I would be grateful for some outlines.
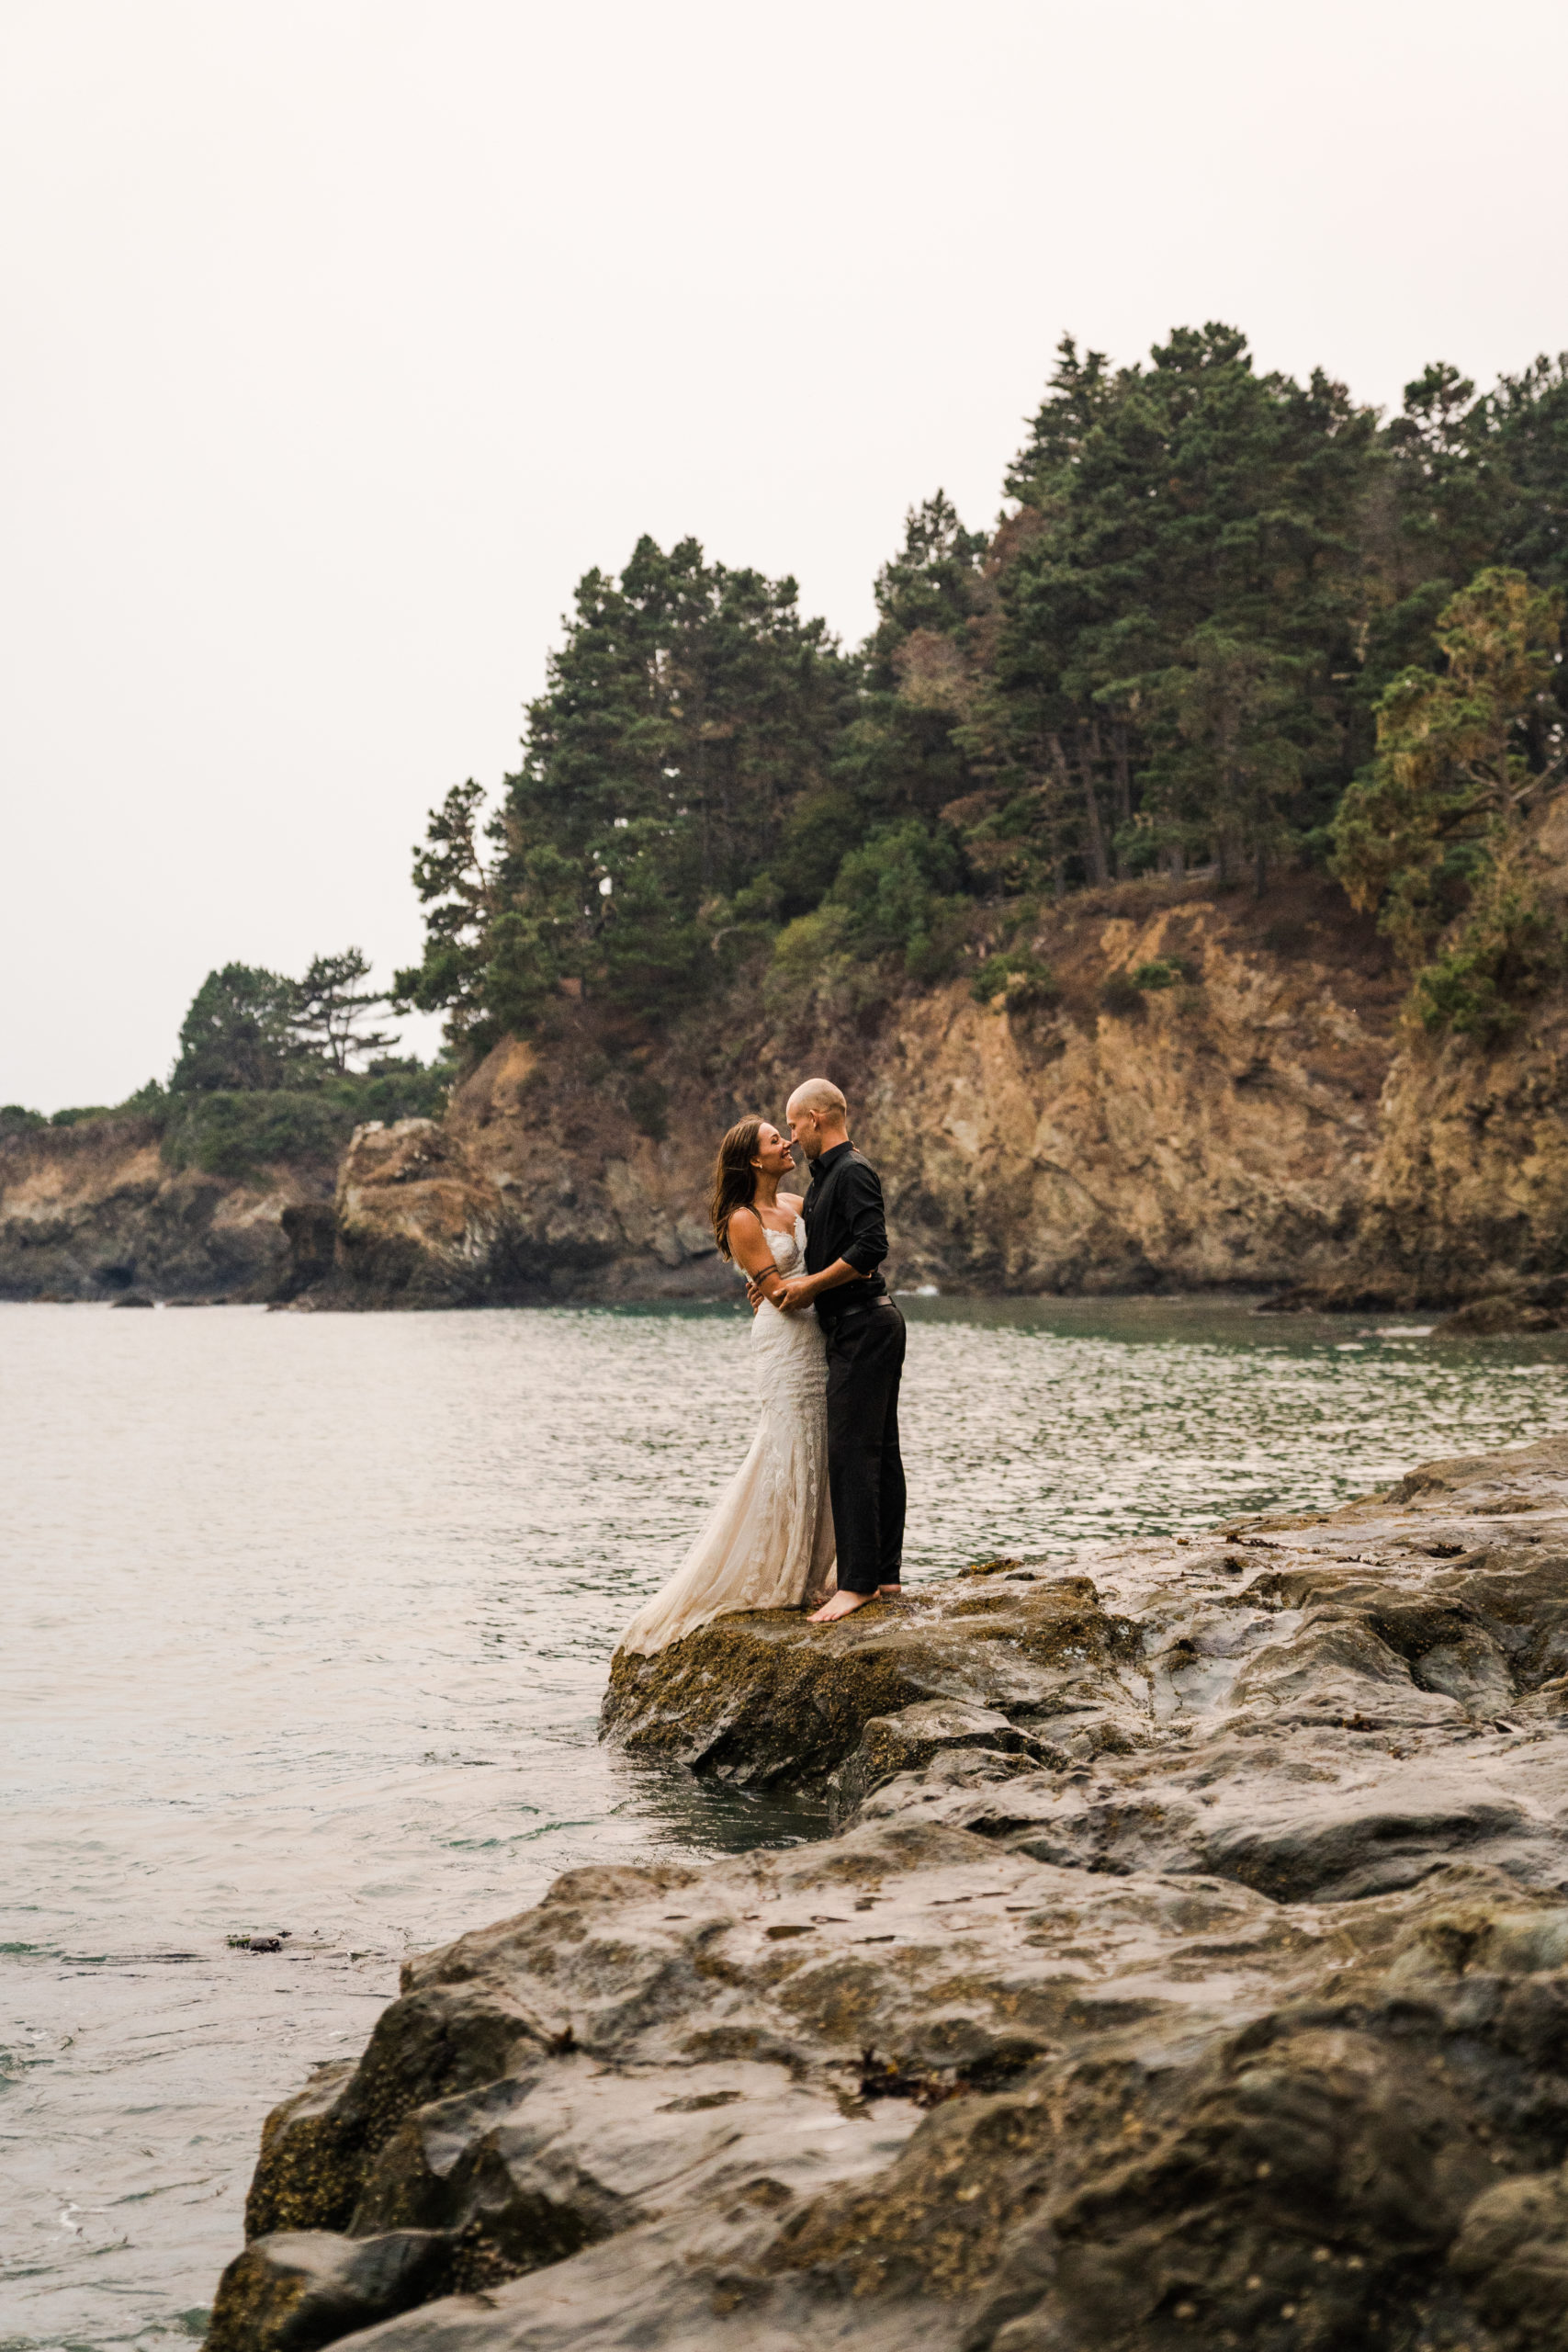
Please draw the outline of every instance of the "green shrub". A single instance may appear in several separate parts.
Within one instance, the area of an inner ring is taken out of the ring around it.
[[[14,1136],[41,1128],[50,1124],[42,1114],[15,1103],[0,1106],[0,1137]]]
[[[97,1105],[63,1108],[51,1115],[48,1124],[54,1127],[70,1127],[85,1122],[105,1118],[112,1115],[112,1106]]]
[[[1141,991],[1160,991],[1185,982],[1191,985],[1198,978],[1196,968],[1188,958],[1179,957],[1157,958],[1145,962],[1134,969],[1130,977],[1132,989]]]
[[[1504,865],[1484,880],[1451,946],[1416,973],[1409,1002],[1429,1033],[1446,1029],[1489,1043],[1498,1043],[1521,1024],[1523,1005],[1568,974],[1568,940],[1559,910],[1544,899],[1538,876],[1520,867]]]
[[[1049,965],[1026,949],[1012,949],[990,956],[978,967],[971,981],[971,994],[978,1003],[991,1003],[998,994],[1005,994],[1008,1009],[1024,1009],[1054,1002],[1061,992]]]
[[[364,1075],[352,1075],[332,1081],[326,1091],[352,1110],[354,1125],[378,1119],[388,1123],[412,1116],[437,1118],[444,1114],[454,1072],[450,1065],[438,1062],[424,1066],[412,1057],[378,1061]]]
[[[832,1009],[855,977],[850,944],[851,919],[845,908],[829,903],[788,923],[777,937],[763,983],[763,1000],[772,1017],[794,1028]]]
[[[852,954],[861,958],[897,957],[910,978],[928,983],[946,976],[956,961],[969,902],[958,895],[963,876],[960,853],[951,834],[914,819],[881,827],[843,858],[823,910],[839,909],[844,918],[840,936]]]
[[[408,1116],[440,1116],[451,1073],[440,1065],[425,1068],[412,1061],[380,1066],[365,1074],[351,1074],[306,1090],[254,1090],[214,1091],[172,1099],[162,1147],[165,1159],[175,1168],[196,1167],[208,1173],[241,1178],[278,1161],[332,1162],[340,1156],[355,1126],[376,1121],[390,1124]]]
[[[321,1091],[250,1090],[214,1091],[188,1097],[165,1131],[163,1155],[176,1169],[195,1167],[208,1173],[240,1178],[273,1162],[333,1160],[339,1155],[356,1122],[354,1112]]]

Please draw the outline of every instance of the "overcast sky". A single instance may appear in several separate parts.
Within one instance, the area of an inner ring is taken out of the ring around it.
[[[621,564],[642,531],[799,579],[804,606],[856,639],[908,505],[943,484],[971,524],[988,523],[1062,331],[1130,359],[1177,322],[1237,322],[1267,368],[1327,368],[1382,404],[1430,357],[1448,356],[1483,382],[1568,344],[1561,107],[1568,51],[1563,0],[795,0],[789,7],[465,0],[5,0],[0,16],[0,463],[5,494],[0,1102],[111,1102],[170,1064],[182,1012],[207,969],[232,958],[297,972],[313,951],[360,943],[384,975],[419,948],[409,849],[449,783],[503,775],[578,575]]]

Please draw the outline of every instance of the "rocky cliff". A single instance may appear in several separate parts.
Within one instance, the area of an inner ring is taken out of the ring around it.
[[[812,2351],[829,2344],[886,2352],[1171,2352],[1177,2346],[1516,2352],[1568,2340],[1568,1440],[1509,1454],[1427,1464],[1383,1496],[1324,1517],[1268,1516],[1195,1542],[1145,1542],[1100,1555],[1071,1578],[1023,1561],[988,1562],[820,1632],[786,1612],[717,1622],[654,1660],[618,1658],[605,1712],[610,1732],[646,1752],[746,1779],[829,1784],[840,1826],[825,1843],[697,1866],[578,1870],[533,1909],[412,1962],[359,2063],[327,2067],[268,2120],[248,2211],[251,2243],[223,2278],[209,2352],[303,2352],[346,2337],[385,2352]]]
[[[863,972],[827,970],[783,995],[745,996],[660,1039],[624,1014],[564,1000],[536,1041],[506,1040],[455,1091],[446,1117],[359,1127],[337,1172],[282,1170],[244,1184],[160,1171],[152,1134],[130,1121],[42,1132],[0,1146],[0,1291],[99,1295],[129,1266],[139,1284],[366,1307],[734,1295],[705,1222],[705,1197],[716,1136],[750,1107],[780,1117],[793,1081],[815,1069],[840,1081],[887,1188],[896,1284],[1013,1293],[1234,1286],[1299,1293],[1313,1303],[1439,1306],[1529,1295],[1568,1266],[1568,1000],[1550,997],[1504,1047],[1429,1039],[1400,1019],[1401,987],[1375,934],[1326,879],[1295,876],[1263,900],[1202,884],[1141,883],[1075,895],[1019,940],[1053,976],[977,1002],[966,976],[924,989],[874,987]]]
[[[332,1263],[331,1169],[280,1165],[243,1181],[170,1169],[162,1157],[160,1125],[145,1118],[110,1117],[0,1137],[0,1298],[111,1299],[129,1296],[277,1298],[322,1277]]]
[[[1017,1293],[1236,1285],[1404,1305],[1444,1306],[1511,1289],[1568,1265],[1568,1006],[1553,998],[1505,1049],[1430,1041],[1399,1018],[1400,986],[1375,935],[1330,884],[1299,877],[1268,899],[1154,883],[1078,895],[1043,921],[1028,944],[1054,976],[1049,989],[1007,989],[978,1003],[966,979],[857,1002],[852,975],[790,1001],[739,1002],[720,1023],[650,1048],[591,1006],[562,1006],[552,1035],[502,1045],[457,1092],[447,1121],[360,1133],[342,1170],[335,1296],[358,1303],[699,1295],[727,1288],[702,1213],[714,1136],[749,1106],[780,1114],[793,1080],[818,1067],[842,1082],[887,1187],[896,1283]]]

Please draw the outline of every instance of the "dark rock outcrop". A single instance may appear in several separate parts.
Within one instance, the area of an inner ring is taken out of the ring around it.
[[[262,1300],[290,1296],[310,1275],[299,1272],[289,1219],[331,1201],[331,1169],[279,1166],[243,1180],[169,1168],[160,1153],[161,1129],[154,1120],[129,1116],[96,1118],[64,1128],[44,1127],[0,1137],[0,1299],[107,1300],[129,1295],[172,1300],[218,1297]]]
[[[585,2352],[585,2347],[887,2352],[1165,2352],[1175,2346],[1514,2352],[1568,2339],[1568,1439],[1507,1455],[1436,1463],[1337,1514],[1263,1517],[1201,1543],[1142,1543],[1097,1556],[1088,1577],[1019,1565],[932,1587],[822,1634],[785,1616],[720,1622],[656,1661],[617,1661],[606,1721],[642,1751],[773,1784],[829,1782],[841,1828],[824,1843],[694,1867],[585,1869],[558,1881],[539,1906],[412,1963],[358,2065],[328,2068],[268,2122],[248,2216],[253,2243],[225,2276],[214,2321],[214,2352],[304,2351],[345,2335],[384,2352]]]

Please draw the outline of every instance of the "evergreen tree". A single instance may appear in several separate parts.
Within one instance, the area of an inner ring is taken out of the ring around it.
[[[397,978],[402,1000],[452,1007],[457,1041],[480,1046],[505,1026],[527,1027],[562,979],[647,1013],[675,1009],[723,973],[757,922],[787,907],[804,847],[808,866],[814,804],[829,792],[826,772],[852,693],[852,678],[823,623],[800,619],[795,583],[708,563],[694,539],[665,552],[645,537],[619,579],[592,571],[581,582],[563,649],[551,658],[546,692],[529,709],[523,768],[508,780],[488,865],[477,846],[478,793],[463,786],[434,821],[415,877],[431,909],[423,966]],[[820,893],[822,878],[807,874],[807,904]]]
[[[299,1054],[292,1026],[294,994],[292,982],[266,969],[231,964],[208,974],[188,1009],[179,1034],[180,1051],[170,1081],[171,1091],[184,1093],[276,1089],[288,1085],[298,1072]]]
[[[801,618],[795,582],[708,562],[697,542],[640,541],[621,574],[587,573],[527,726],[522,764],[488,824],[478,784],[457,786],[433,816],[414,868],[427,930],[422,963],[394,978],[398,1003],[446,1011],[449,1038],[467,1059],[538,1020],[562,989],[664,1021],[778,947],[796,1001],[817,962],[929,977],[950,963],[972,897],[1003,899],[1212,861],[1224,879],[1266,881],[1295,858],[1334,856],[1348,886],[1453,955],[1456,922],[1508,929],[1525,854],[1438,754],[1480,617],[1478,571],[1516,576],[1520,595],[1568,586],[1568,357],[1540,360],[1485,395],[1446,363],[1425,368],[1387,426],[1328,377],[1258,373],[1238,330],[1179,327],[1140,364],[1122,368],[1067,338],[1006,482],[1015,505],[990,537],[967,530],[942,491],[907,514],[903,545],[876,575],[876,626],[857,656],[843,656],[820,622]],[[1552,772],[1568,704],[1568,666],[1556,662],[1508,711],[1509,754],[1535,779]],[[1411,813],[1393,780],[1401,759],[1450,777]],[[1469,810],[1445,832],[1453,792]],[[870,1001],[859,980],[834,1000]]]
[[[491,1008],[490,932],[497,911],[497,896],[481,842],[484,789],[472,778],[450,788],[440,807],[430,813],[424,844],[415,850],[412,873],[417,896],[424,908],[425,941],[421,964],[393,972],[391,1001],[395,1011],[445,1012],[447,1040],[459,1055],[483,1051],[507,1023]]]
[[[1182,662],[1156,681],[1154,700],[1162,726],[1150,731],[1155,751],[1145,777],[1145,805],[1156,837],[1179,844],[1201,837],[1211,844],[1222,881],[1233,880],[1249,861],[1261,895],[1270,861],[1280,861],[1291,845],[1288,807],[1301,782],[1301,752],[1289,729],[1300,695],[1301,661],[1271,651],[1265,643],[1211,626],[1196,631],[1182,648]]]
[[[1390,684],[1378,709],[1378,752],[1369,774],[1349,787],[1334,821],[1334,869],[1356,907],[1372,911],[1415,979],[1414,1005],[1428,1025],[1495,1032],[1515,1019],[1514,1002],[1562,967],[1562,921],[1549,904],[1525,821],[1547,793],[1568,777],[1568,747],[1551,692],[1560,656],[1563,600],[1561,591],[1536,589],[1518,570],[1484,571],[1443,609],[1438,638],[1444,669],[1409,668]],[[1447,933],[1447,952],[1430,960]]]
[[[1568,352],[1552,360],[1543,356],[1517,377],[1503,377],[1489,406],[1502,479],[1498,541],[1488,552],[1518,568],[1539,584],[1568,590]]]
[[[985,534],[967,530],[941,489],[907,516],[904,547],[879,571],[874,587],[879,624],[863,650],[859,714],[847,734],[833,774],[851,797],[835,832],[839,856],[848,853],[870,825],[912,812],[930,817],[967,790],[971,777],[955,733],[967,714],[973,682],[973,627],[984,595]]]
[[[1258,855],[1326,816],[1347,775],[1348,716],[1334,684],[1354,672],[1354,635],[1362,582],[1355,525],[1375,447],[1375,419],[1320,373],[1304,388],[1281,376],[1257,377],[1239,333],[1217,324],[1176,331],[1148,364],[1108,376],[1100,354],[1080,363],[1070,343],[1010,482],[1037,519],[1001,589],[1005,618],[976,748],[1032,792],[1037,831],[1054,864],[1070,858],[1084,879],[1105,880],[1118,860],[1181,862],[1190,852]],[[1275,779],[1263,802],[1193,754],[1193,694],[1213,697],[1215,647],[1224,639],[1233,678],[1239,663],[1270,684],[1248,691],[1249,767]],[[1179,791],[1156,792],[1145,809],[1144,786],[1155,743],[1187,742]]]
[[[389,1001],[387,994],[356,987],[370,975],[371,965],[359,948],[350,947],[336,956],[314,956],[301,979],[293,986],[290,1026],[295,1040],[306,1054],[316,1054],[340,1075],[348,1070],[350,1057],[384,1054],[396,1041],[393,1033],[373,1030],[367,1025],[371,1010]]]

